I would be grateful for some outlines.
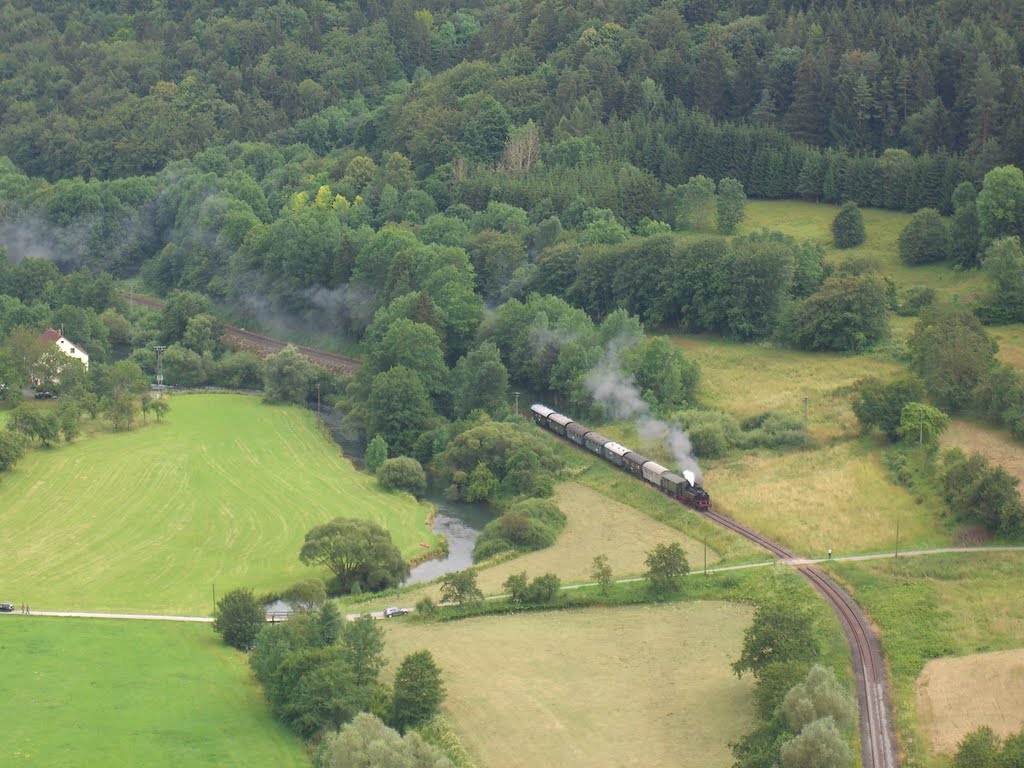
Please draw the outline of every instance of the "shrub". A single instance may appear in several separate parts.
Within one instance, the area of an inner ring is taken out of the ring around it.
[[[857,246],[864,242],[866,236],[862,213],[855,202],[847,202],[841,208],[832,222],[832,229],[835,247],[843,249]]]
[[[519,514],[531,519],[537,520],[553,529],[560,530],[566,524],[566,518],[555,502],[545,499],[526,499],[511,505],[509,512]]]
[[[937,210],[925,208],[915,213],[900,235],[898,244],[900,257],[903,262],[910,265],[945,261],[950,258],[952,245],[950,234],[947,224]]]
[[[898,300],[893,309],[896,314],[903,317],[917,316],[922,309],[933,304],[936,296],[935,288],[915,286],[901,292]]]
[[[406,491],[417,497],[422,497],[426,490],[426,476],[421,464],[413,458],[402,456],[385,460],[380,466],[376,474],[381,487],[387,490],[399,490]]]
[[[266,620],[264,608],[258,603],[251,589],[235,589],[224,595],[218,602],[213,628],[223,639],[229,645],[240,650],[249,650]]]

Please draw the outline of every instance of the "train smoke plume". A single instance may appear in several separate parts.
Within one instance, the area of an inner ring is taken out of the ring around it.
[[[664,441],[681,471],[692,471],[699,484],[703,478],[702,472],[692,452],[692,446],[687,432],[677,426],[658,419],[653,414],[649,405],[642,397],[633,377],[623,375],[619,357],[623,346],[613,341],[608,344],[604,358],[586,375],[585,384],[596,401],[605,407],[612,417],[618,419],[631,419],[636,421],[639,435],[647,441]]]

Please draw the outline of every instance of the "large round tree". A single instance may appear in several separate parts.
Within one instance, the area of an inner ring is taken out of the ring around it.
[[[398,585],[408,569],[399,549],[393,543],[389,532],[377,524],[367,520],[344,518],[338,518],[330,522],[315,527],[307,533],[300,554],[300,559],[304,564],[326,566],[336,575],[336,592],[349,593],[358,584],[361,589],[375,591]]]

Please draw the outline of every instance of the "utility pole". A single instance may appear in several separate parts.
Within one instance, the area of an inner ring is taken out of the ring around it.
[[[321,409],[320,405],[320,401],[321,385],[319,380],[316,385],[317,395],[317,413],[319,416]]]
[[[168,347],[164,345],[155,345],[156,357],[156,381],[158,393],[158,398],[162,396],[163,384],[164,381],[162,363],[163,353]]]
[[[513,393],[515,398],[515,413],[518,418],[519,415],[519,402],[520,392],[517,391]]]
[[[807,445],[808,437],[808,397],[803,397],[803,441],[805,446]]]
[[[900,522],[900,518],[897,519],[896,536],[895,557],[898,558],[899,550],[899,544]]]
[[[216,615],[216,599],[215,584],[211,584],[212,593],[213,599],[213,614]]]
[[[703,542],[704,546],[704,575],[706,578],[707,572],[707,545],[705,537]]]

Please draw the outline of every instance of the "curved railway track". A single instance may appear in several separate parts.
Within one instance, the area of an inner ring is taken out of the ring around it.
[[[809,565],[800,565],[797,557],[791,552],[753,530],[711,509],[706,511],[695,510],[721,526],[731,530],[767,550],[782,560],[793,562],[801,574],[833,608],[839,619],[850,646],[860,711],[860,728],[862,748],[862,765],[866,768],[898,768],[898,758],[889,702],[887,671],[880,642],[867,619],[852,597],[819,569]]]
[[[220,340],[234,349],[249,351],[263,357],[278,352],[289,343],[271,337],[224,323],[224,333]],[[358,359],[332,353],[301,345],[294,345],[313,364],[344,376],[353,376],[362,363]],[[125,296],[126,301],[155,309],[164,309],[165,302],[147,297]]]

